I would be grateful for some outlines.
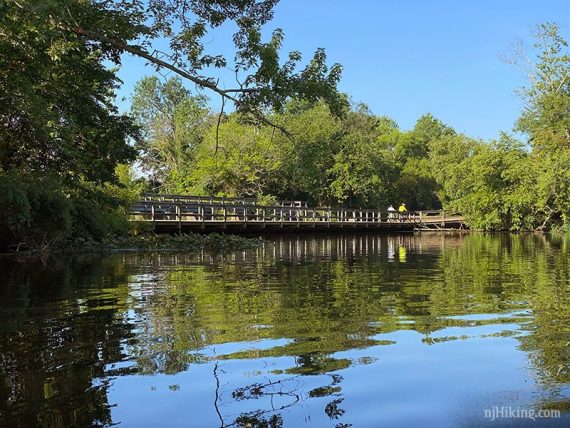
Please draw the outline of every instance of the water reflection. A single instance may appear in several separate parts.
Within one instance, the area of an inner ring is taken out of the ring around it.
[[[332,426],[484,426],[483,409],[503,405],[561,410],[564,416],[570,411],[570,322],[570,265],[568,240],[540,235],[397,235],[311,236],[276,238],[260,248],[227,254],[120,254],[103,258],[81,258],[53,261],[46,265],[2,262],[0,272],[0,426],[83,426],[122,423],[128,426],[153,426],[166,423],[170,426]]]

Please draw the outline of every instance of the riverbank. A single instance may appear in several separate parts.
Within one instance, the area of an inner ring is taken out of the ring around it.
[[[232,251],[256,247],[264,241],[260,238],[249,238],[236,235],[212,233],[208,234],[189,233],[172,235],[162,234],[146,233],[140,235],[108,238],[100,242],[79,239],[58,242],[48,246],[39,246],[33,249],[26,249],[14,248],[11,252],[0,253],[1,258],[44,256],[53,254],[88,253],[131,252],[177,251],[192,252],[204,250],[215,251]]]

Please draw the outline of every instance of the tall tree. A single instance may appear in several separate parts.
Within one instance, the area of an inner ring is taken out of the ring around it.
[[[372,207],[384,207],[388,205],[394,193],[394,186],[397,175],[397,170],[392,160],[389,152],[379,138],[381,132],[386,130],[384,119],[374,116],[366,105],[360,104],[349,113],[342,123],[341,149],[334,157],[334,164],[330,171],[333,177],[331,185],[332,194],[337,203],[347,204],[351,206]]]
[[[407,202],[409,206],[415,209],[439,208],[440,204],[437,194],[439,187],[430,168],[429,156],[433,143],[444,136],[456,135],[454,130],[429,113],[420,117],[411,131],[399,134],[394,148],[396,159],[400,169],[400,174],[397,186],[400,199]]]
[[[331,192],[330,187],[332,178],[330,171],[334,163],[334,154],[340,150],[341,127],[342,120],[331,113],[330,108],[323,102],[312,104],[296,99],[287,104],[285,112],[279,116],[278,121],[289,130],[294,138],[290,139],[282,135],[276,136],[279,146],[283,151],[285,161],[279,171],[280,179],[276,186],[279,196],[289,199],[297,199],[306,200],[318,204],[331,204]]]
[[[536,61],[524,61],[529,79],[529,86],[522,88],[521,92],[525,102],[525,109],[517,123],[517,130],[524,132],[528,135],[534,159],[534,166],[538,180],[536,209],[543,219],[540,227],[546,227],[551,219],[561,219],[566,223],[570,222],[570,153],[570,53],[567,42],[560,34],[558,26],[553,23],[545,23],[539,26],[534,47],[538,50]],[[522,65],[523,59],[519,58],[517,63]]]
[[[158,190],[170,192],[183,192],[188,191],[185,182],[194,158],[196,147],[201,144],[205,134],[213,123],[213,119],[207,106],[207,100],[203,95],[194,96],[184,86],[180,78],[175,77],[162,82],[156,77],[145,77],[139,81],[135,87],[131,105],[131,113],[141,127],[142,133],[139,145],[141,162],[143,169],[150,173],[150,180],[159,186]]]
[[[218,127],[212,127],[197,152],[196,162],[188,179],[196,193],[234,197],[259,196],[274,194],[276,189],[272,184],[279,180],[277,173],[282,163],[282,151],[274,139],[272,130],[268,127],[255,127],[240,121],[239,114],[233,114]]]
[[[35,11],[55,2],[28,2],[2,1],[0,8],[0,172],[16,169],[20,172],[36,173],[47,172],[69,180],[77,181],[83,178],[100,182],[112,180],[116,164],[133,159],[135,152],[126,142],[127,138],[136,136],[136,128],[127,116],[119,114],[113,103],[112,95],[119,82],[114,72],[103,65],[105,56],[97,46],[66,39],[45,14],[28,13],[22,8],[33,7]]]
[[[127,142],[137,138],[137,128],[129,117],[119,113],[113,102],[113,93],[119,82],[114,71],[105,66],[106,55],[95,44],[81,43],[73,36],[68,37],[55,27],[51,15],[45,13],[46,8],[55,6],[61,2],[33,2],[1,1],[0,6],[0,190],[0,252],[10,243],[36,248],[48,248],[57,241],[70,236],[97,237],[116,231],[114,217],[117,198],[104,193],[104,184],[116,181],[115,168],[117,164],[133,161],[136,152]],[[123,227],[127,219],[123,216]]]
[[[445,209],[463,213],[469,225],[474,228],[488,230],[516,230],[533,228],[534,219],[533,214],[534,180],[530,156],[521,143],[508,136],[503,134],[499,140],[488,143],[471,139],[461,135],[447,135],[434,142],[430,157],[434,176],[441,189],[439,194]]]

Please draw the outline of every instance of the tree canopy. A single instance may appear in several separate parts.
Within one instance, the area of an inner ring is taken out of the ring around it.
[[[100,53],[101,57],[119,65],[122,54],[127,53],[148,61],[158,71],[171,71],[199,87],[212,91],[234,104],[239,111],[253,115],[257,120],[269,123],[264,113],[269,109],[280,110],[288,99],[293,96],[311,100],[325,99],[334,111],[341,112],[344,100],[335,89],[343,70],[339,64],[327,66],[325,49],[318,49],[305,67],[300,66],[301,53],[297,51],[288,53],[285,60],[280,59],[284,33],[282,29],[274,29],[269,40],[263,41],[262,28],[272,17],[276,0],[114,0],[106,1],[98,0],[84,1],[78,0],[54,1],[20,0],[9,3],[5,11],[21,24],[43,23],[52,40],[50,49],[54,54],[63,56],[78,46],[85,46]],[[224,25],[232,25],[233,31],[234,58],[229,58],[218,52],[209,52],[207,41],[209,33]],[[229,67],[235,74],[236,88],[222,88],[212,70]],[[159,49],[163,41],[167,41],[168,49]]]

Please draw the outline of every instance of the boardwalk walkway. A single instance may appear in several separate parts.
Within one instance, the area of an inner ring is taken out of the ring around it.
[[[393,214],[389,216],[388,212],[370,209],[359,209],[320,207],[309,207],[306,203],[298,201],[284,201],[274,205],[262,206],[254,199],[243,199],[172,195],[148,195],[132,206],[130,216],[132,221],[142,221],[151,223],[157,232],[191,231],[250,231],[292,229],[333,230],[348,229],[373,229],[391,231],[409,231],[417,229],[464,228],[463,219],[460,215],[447,215],[442,210],[412,211],[404,215]]]

